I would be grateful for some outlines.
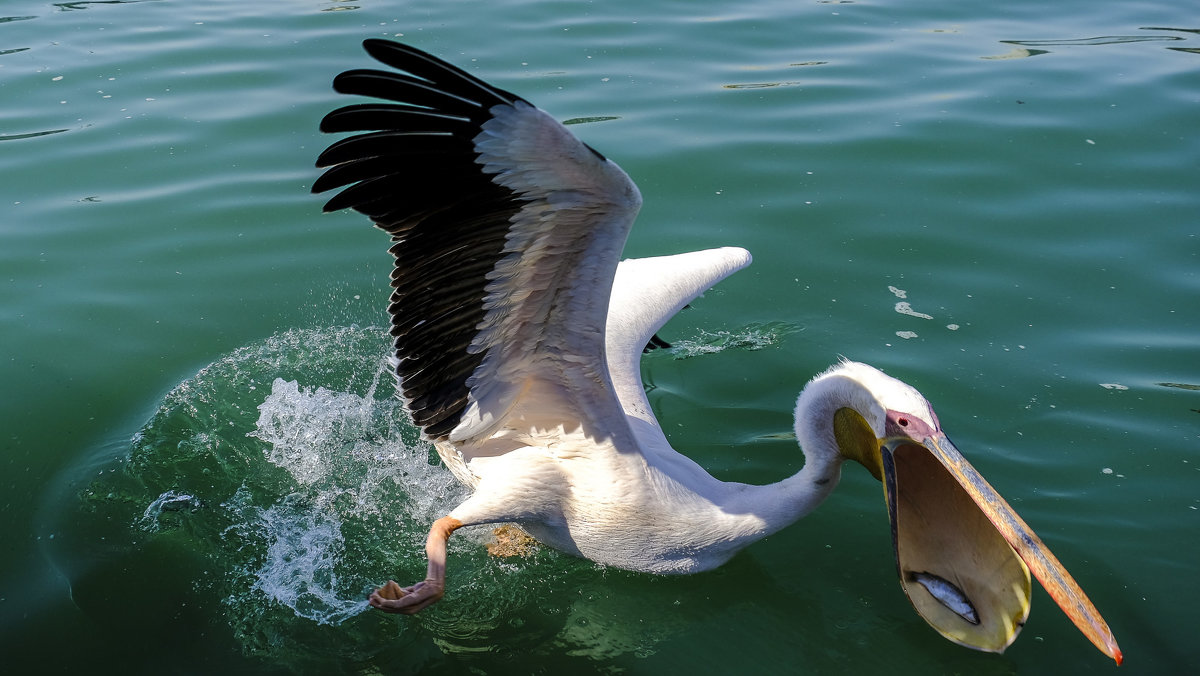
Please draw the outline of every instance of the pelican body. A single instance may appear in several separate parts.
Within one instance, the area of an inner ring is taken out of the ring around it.
[[[752,261],[748,251],[732,247],[620,262],[622,248],[641,204],[641,195],[626,173],[539,108],[418,49],[374,38],[363,43],[368,53],[391,70],[348,70],[334,79],[335,91],[377,99],[337,109],[322,120],[322,131],[357,133],[334,143],[317,160],[327,171],[313,184],[314,193],[341,188],[324,210],[356,209],[392,237],[391,315],[397,389],[414,421],[456,477],[473,489],[472,495],[432,525],[427,541],[428,577],[406,589],[391,580],[370,595],[371,606],[410,615],[441,599],[445,592],[446,542],[452,531],[467,525],[515,523],[545,545],[613,567],[658,574],[696,573],[720,566],[743,548],[807,515],[835,489],[847,458],[864,465],[883,483],[901,583],[917,611],[946,638],[977,649],[1000,652],[1015,638],[1029,611],[1030,569],[1094,644],[1119,662],[1122,654],[1103,619],[1048,549],[950,443],[928,402],[915,389],[865,364],[843,361],[806,384],[795,406],[795,432],[806,459],[800,472],[778,483],[762,486],[720,481],[671,447],[647,400],[640,373],[640,355],[662,325],[699,294]]]

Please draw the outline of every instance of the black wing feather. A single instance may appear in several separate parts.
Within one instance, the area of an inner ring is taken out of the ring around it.
[[[335,91],[393,102],[352,104],[329,113],[320,123],[322,132],[366,132],[333,143],[318,157],[317,166],[328,170],[313,184],[313,192],[342,188],[325,206],[326,211],[352,208],[368,216],[396,242],[390,250],[395,260],[389,309],[400,389],[414,420],[427,438],[444,439],[455,428],[468,401],[468,380],[482,361],[483,353],[469,349],[485,313],[483,305],[487,276],[502,254],[512,218],[526,203],[522,196],[494,182],[479,163],[473,141],[496,107],[524,100],[489,85],[454,66],[414,48],[387,40],[366,40],[363,47],[374,58],[400,72],[356,68],[334,78]]]

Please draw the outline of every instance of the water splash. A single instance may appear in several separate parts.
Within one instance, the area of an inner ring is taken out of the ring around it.
[[[464,498],[466,493],[419,435],[394,395],[386,364],[388,337],[382,329],[343,328],[287,331],[223,356],[171,390],[148,422],[131,438],[128,455],[115,473],[106,473],[79,492],[86,509],[110,516],[125,511],[131,531],[191,554],[219,570],[192,582],[197,591],[223,599],[229,624],[251,653],[275,651],[279,636],[296,632],[295,618],[322,626],[342,624],[366,608],[364,591],[388,575],[424,575],[424,535],[429,523]]]
[[[360,397],[351,393],[334,392],[321,386],[312,391],[303,390],[297,381],[278,378],[273,381],[271,393],[258,408],[261,413],[254,430],[248,434],[270,445],[266,455],[269,461],[286,470],[301,484],[312,484],[326,478],[330,468],[344,450],[340,440],[356,440],[365,434],[372,424],[375,411],[373,396]]]
[[[177,492],[173,490],[168,490],[161,494],[146,507],[141,518],[138,523],[142,528],[150,532],[154,532],[160,529],[163,518],[170,513],[184,511],[193,511],[202,507],[201,501],[191,495]]]
[[[171,586],[189,587],[244,652],[298,672],[319,671],[332,657],[347,665],[369,663],[382,652],[431,649],[460,656],[562,654],[598,659],[624,653],[647,654],[676,631],[675,622],[651,609],[633,637],[616,611],[656,598],[649,608],[662,608],[662,594],[676,595],[673,584],[655,580],[645,588],[615,591],[611,582],[642,580],[639,576],[600,568],[541,546],[525,559],[498,559],[486,553],[491,527],[464,528],[450,541],[451,587],[443,602],[403,621],[366,610],[365,593],[390,577],[407,584],[425,576],[424,542],[429,525],[468,495],[420,436],[395,396],[386,362],[390,342],[384,330],[352,328],[286,331],[218,359],[168,392],[150,420],[127,443],[127,453],[79,490],[81,522],[66,531],[92,534],[101,524],[126,524],[127,542],[92,542],[92,558],[126,558],[133,568],[156,568],[164,555],[184,563],[163,571]],[[790,329],[783,325],[753,326],[734,334],[705,334],[709,352],[735,347],[757,349],[775,342]],[[78,601],[86,614],[106,612],[83,597]]]
[[[730,349],[757,350],[776,344],[785,336],[798,330],[793,326],[782,321],[762,324],[751,324],[738,331],[718,331],[712,332],[700,330],[697,337],[673,341],[669,352],[676,359],[685,359],[702,355],[718,353]]]
[[[262,564],[252,571],[255,582],[251,589],[251,599],[256,591],[270,601],[291,609],[296,616],[321,624],[336,625],[366,609],[367,604],[356,588],[347,595],[339,572],[345,555],[345,542],[340,518],[327,508],[308,504],[307,497],[299,493],[290,495],[267,509],[254,509],[256,517],[242,525],[264,534],[266,546]],[[233,594],[225,601],[235,606],[240,602],[239,595]]]
[[[455,481],[451,473],[442,466],[429,445],[415,440],[415,431],[397,399],[390,396],[381,400],[374,397],[381,372],[377,372],[365,396],[321,388],[305,389],[297,381],[278,378],[272,383],[272,391],[258,408],[260,413],[255,429],[247,434],[266,443],[265,458],[315,495],[339,500],[347,513],[358,517],[380,514],[379,506],[385,504],[404,518],[429,523],[466,496],[466,490]]]

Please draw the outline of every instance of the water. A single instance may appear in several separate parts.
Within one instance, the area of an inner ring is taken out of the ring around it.
[[[353,214],[320,215],[311,162],[326,143],[315,122],[341,102],[328,87],[334,73],[367,64],[358,44],[366,36],[403,37],[543,106],[633,175],[647,202],[626,250],[635,257],[734,244],[750,248],[756,262],[684,311],[663,333],[676,346],[644,361],[651,400],[673,443],[726,480],[774,482],[799,468],[788,419],[797,389],[840,355],[873,363],[921,388],[962,450],[1053,547],[1111,623],[1132,673],[1179,673],[1200,661],[1194,638],[1200,552],[1200,316],[1200,195],[1196,180],[1200,37],[1191,12],[1178,4],[1040,3],[694,2],[73,2],[7,1],[0,13],[0,285],[2,468],[0,487],[0,658],[12,674],[85,668],[100,673],[712,672],[861,673],[1090,673],[1110,667],[1039,590],[1025,632],[1003,656],[977,654],[944,642],[911,611],[894,578],[879,487],[863,472],[851,472],[817,513],[703,576],[661,578],[608,570],[545,549],[517,561],[487,557],[488,529],[471,529],[452,540],[450,596],[416,618],[388,618],[364,609],[363,592],[387,577],[418,579],[427,524],[465,495],[403,418],[384,368],[385,238]]]

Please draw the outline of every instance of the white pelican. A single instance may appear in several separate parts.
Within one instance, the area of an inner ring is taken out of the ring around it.
[[[618,262],[641,200],[638,189],[621,169],[532,104],[412,47],[373,38],[364,44],[369,55],[396,70],[348,70],[334,80],[335,91],[387,100],[342,107],[323,118],[323,132],[366,132],[331,144],[316,164],[329,169],[313,184],[314,193],[347,186],[324,206],[326,211],[355,208],[391,235],[393,364],[403,399],[416,424],[454,474],[474,490],[470,497],[432,524],[427,541],[427,579],[404,589],[392,581],[370,594],[370,605],[388,612],[414,614],[444,596],[447,537],[463,525],[515,522],[544,544],[609,566],[652,573],[693,573],[719,567],[741,549],[808,514],[834,490],[845,459],[857,460],[883,482],[901,583],[915,609],[949,640],[981,650],[1001,652],[1015,637],[1029,613],[1030,569],[1086,636],[1119,664],[1122,654],[1102,617],[1038,537],[960,454],[943,432],[930,405],[915,389],[865,364],[843,361],[806,384],[795,406],[795,432],[806,458],[799,473],[774,485],[760,486],[720,481],[671,447],[647,402],[638,366],[643,348],[665,322],[696,296],[752,260],[744,249],[728,248]]]

